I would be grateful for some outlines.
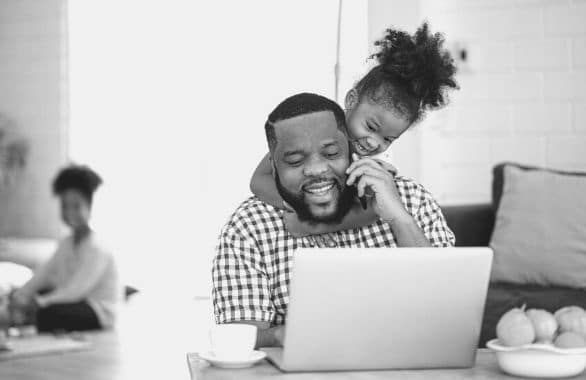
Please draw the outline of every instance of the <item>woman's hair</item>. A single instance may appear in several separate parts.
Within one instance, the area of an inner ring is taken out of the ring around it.
[[[459,88],[454,78],[456,68],[449,52],[443,47],[444,39],[440,33],[431,34],[426,21],[417,30],[414,35],[395,29],[387,29],[385,35],[382,39],[375,42],[375,46],[379,46],[379,51],[370,57],[376,59],[378,64],[367,73],[355,86],[359,99],[365,97],[377,103],[393,109],[413,123],[421,119],[426,111],[439,108],[447,104],[446,90]]]
[[[87,201],[92,204],[93,194],[102,183],[101,177],[94,171],[87,166],[71,165],[60,170],[53,182],[52,187],[54,195],[59,195],[68,190],[75,190],[81,193]]]

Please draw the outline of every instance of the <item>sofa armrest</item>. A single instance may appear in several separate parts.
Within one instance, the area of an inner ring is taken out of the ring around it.
[[[456,246],[488,246],[494,225],[495,216],[491,204],[473,204],[469,205],[458,205],[441,207],[448,226],[452,229],[456,237]]]

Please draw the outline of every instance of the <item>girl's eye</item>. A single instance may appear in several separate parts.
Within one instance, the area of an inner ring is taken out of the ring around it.
[[[372,132],[376,132],[376,129],[372,126],[369,124],[367,124],[367,129],[371,131]]]
[[[390,144],[393,142],[393,139],[389,138],[385,138],[385,141]]]

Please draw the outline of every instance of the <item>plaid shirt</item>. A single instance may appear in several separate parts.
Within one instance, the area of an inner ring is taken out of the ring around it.
[[[263,321],[275,325],[284,324],[289,300],[288,289],[292,271],[292,261],[295,250],[300,247],[311,247],[310,241],[306,238],[295,238],[287,232],[282,219],[283,211],[261,201],[255,197],[251,197],[241,204],[221,231],[212,268],[213,287],[212,294],[216,323],[225,323],[239,321]],[[454,246],[455,239],[453,234],[446,224],[440,208],[429,192],[412,180],[397,176],[395,181],[404,206],[408,210],[433,246],[438,247]],[[396,241],[389,225],[380,220],[370,225],[329,234],[335,240],[338,247],[396,247]]]

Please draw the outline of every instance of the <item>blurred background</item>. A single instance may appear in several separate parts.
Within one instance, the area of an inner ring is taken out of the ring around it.
[[[70,161],[90,165],[104,177],[105,185],[96,195],[93,225],[114,247],[127,284],[164,295],[210,295],[210,262],[220,229],[237,205],[249,195],[248,184],[253,170],[267,150],[263,126],[267,115],[283,98],[301,91],[316,92],[342,102],[346,92],[368,67],[367,57],[387,26],[400,27],[412,33],[427,18],[433,31],[442,31],[459,67],[460,91],[453,93],[449,107],[434,113],[395,143],[393,152],[400,174],[414,178],[428,188],[443,205],[489,202],[491,167],[505,160],[569,170],[586,170],[586,22],[586,2],[577,0],[321,0],[190,1],[118,0],[0,0],[0,129],[7,132],[3,141],[26,147],[26,160],[5,170],[11,173],[0,185],[0,237],[15,244],[33,244],[63,236],[56,202],[50,191],[50,182],[58,169]]]

